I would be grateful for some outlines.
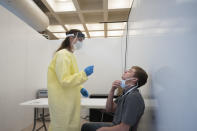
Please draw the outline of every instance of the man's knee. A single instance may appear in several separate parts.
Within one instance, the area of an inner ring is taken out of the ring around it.
[[[82,125],[81,131],[90,131],[91,129],[91,128],[90,124],[86,123]]]
[[[102,125],[101,123],[86,123],[82,125],[81,131],[95,131],[99,128],[103,126]]]

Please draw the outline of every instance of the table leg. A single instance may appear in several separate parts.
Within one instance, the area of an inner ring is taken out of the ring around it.
[[[47,131],[46,125],[45,122],[45,118],[44,109],[43,107],[42,114],[42,119],[43,125],[45,129],[45,131]]]
[[[36,122],[37,118],[36,119],[37,113],[37,108],[34,108],[34,120],[33,127],[32,131],[34,131],[36,126]]]

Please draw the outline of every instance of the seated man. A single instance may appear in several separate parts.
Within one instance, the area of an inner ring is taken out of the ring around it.
[[[109,112],[115,112],[114,116],[113,121],[112,123],[104,123],[100,122],[94,123],[87,123],[83,125],[81,130],[84,131],[136,131],[137,129],[137,125],[140,119],[144,112],[145,106],[144,101],[138,89],[140,87],[144,85],[147,81],[148,76],[146,72],[141,68],[137,66],[133,66],[132,68],[125,72],[122,76],[122,81],[118,80],[114,81],[112,85],[112,87],[109,93],[106,105],[106,111]],[[123,94],[120,96],[114,101],[113,100],[115,90],[121,86],[123,89]]]

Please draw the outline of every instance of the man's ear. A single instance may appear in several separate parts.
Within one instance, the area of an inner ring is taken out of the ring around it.
[[[133,82],[134,80],[137,84],[138,81],[138,78],[134,77]]]

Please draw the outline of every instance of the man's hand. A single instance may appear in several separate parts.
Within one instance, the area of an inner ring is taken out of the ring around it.
[[[116,105],[113,101],[114,93],[117,88],[121,86],[120,85],[121,81],[119,80],[117,80],[112,83],[112,87],[109,93],[106,105],[106,112],[114,112],[116,108]]]
[[[111,91],[115,91],[119,86],[120,88],[121,81],[119,80],[117,80],[113,82],[112,85]]]

